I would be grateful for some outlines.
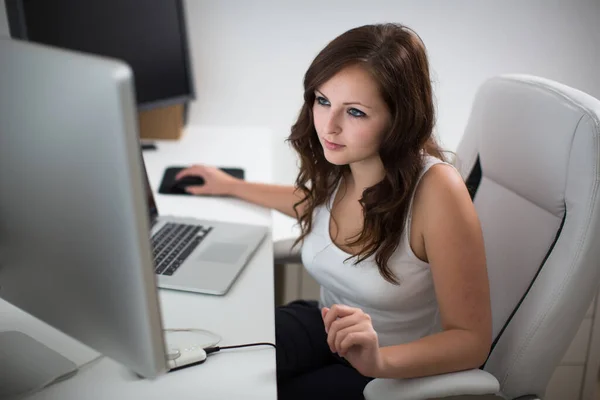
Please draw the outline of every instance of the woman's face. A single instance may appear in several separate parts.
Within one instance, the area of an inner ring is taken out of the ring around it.
[[[380,94],[376,82],[367,71],[357,65],[344,68],[330,79],[315,90],[315,101],[313,107],[314,124],[326,158],[331,164],[344,165],[365,161],[379,156],[379,148],[385,131],[391,121],[391,116],[387,106]]]

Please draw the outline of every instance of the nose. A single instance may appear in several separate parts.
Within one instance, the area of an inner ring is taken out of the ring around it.
[[[340,117],[338,111],[331,110],[327,115],[324,127],[325,129],[325,133],[329,135],[335,135],[341,133],[342,129],[340,121]]]

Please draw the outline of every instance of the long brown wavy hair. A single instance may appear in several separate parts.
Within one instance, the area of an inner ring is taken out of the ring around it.
[[[349,246],[358,246],[361,250],[351,258],[355,258],[355,264],[374,255],[381,276],[390,283],[399,284],[398,280],[389,267],[388,262],[398,246],[406,223],[411,197],[424,164],[424,152],[444,160],[444,155],[433,134],[435,113],[428,61],[425,46],[416,33],[401,24],[378,24],[358,27],[347,31],[330,42],[314,59],[304,76],[304,102],[297,121],[292,127],[288,140],[300,156],[300,169],[295,185],[304,196],[294,207],[301,229],[301,234],[295,244],[301,242],[311,232],[313,225],[313,213],[316,207],[326,204],[340,181],[349,170],[349,165],[340,166],[329,163],[326,159],[314,125],[313,110],[315,99],[315,90],[344,68],[353,65],[358,65],[367,70],[378,84],[380,93],[391,113],[391,125],[383,137],[379,152],[385,171],[385,178],[375,185],[364,190],[360,202],[363,208],[364,221],[361,233],[354,237]],[[300,205],[303,211],[299,214]]]

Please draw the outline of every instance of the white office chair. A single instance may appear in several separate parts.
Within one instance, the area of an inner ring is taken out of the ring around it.
[[[487,80],[478,91],[466,130],[457,152],[457,167],[465,179],[473,197],[483,229],[491,290],[494,344],[484,368],[429,377],[397,380],[377,378],[366,386],[364,393],[367,400],[419,400],[457,396],[476,395],[473,399],[496,396],[507,399],[542,399],[550,378],[573,338],[600,283],[600,101],[580,91],[546,79],[522,75],[506,75]],[[299,261],[297,253],[291,253],[290,240],[276,243],[276,263]]]

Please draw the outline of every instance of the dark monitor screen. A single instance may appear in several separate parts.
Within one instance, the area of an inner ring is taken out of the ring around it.
[[[182,0],[6,0],[11,36],[44,44],[120,59],[129,64],[134,73],[137,101],[140,109],[161,105],[180,103],[193,99],[194,93],[187,42],[184,11]]]

